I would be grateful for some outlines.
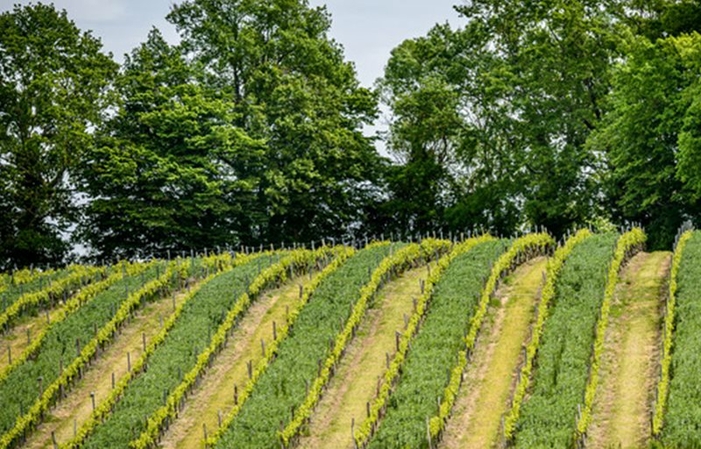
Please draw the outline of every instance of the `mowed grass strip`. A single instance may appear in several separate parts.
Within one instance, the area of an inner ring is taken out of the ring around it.
[[[561,271],[555,287],[557,293],[551,303],[549,317],[545,324],[532,381],[531,396],[523,403],[515,434],[515,447],[524,448],[568,447],[572,444],[576,427],[578,407],[583,405],[586,386],[589,378],[589,366],[592,356],[596,325],[604,296],[608,270],[614,251],[618,235],[611,233],[595,235],[584,240],[573,249]]]
[[[413,300],[421,295],[420,281],[426,277],[428,269],[424,266],[406,272],[383,288],[358,329],[356,338],[349,346],[336,375],[330,383],[311,420],[308,431],[300,439],[297,447],[305,449],[334,449],[349,448],[354,446],[350,431],[353,420],[358,423],[365,417],[367,404],[374,398],[378,380],[385,372],[387,354],[392,355],[396,349],[396,331],[402,332],[405,327],[405,317],[411,316],[413,309]]]
[[[488,321],[468,367],[452,417],[449,421],[440,446],[447,449],[470,448],[476,449],[493,447],[499,438],[501,419],[508,409],[510,396],[514,385],[514,376],[522,358],[522,349],[529,336],[529,329],[542,283],[547,261],[543,256],[527,262],[516,269],[506,280],[504,285],[497,291],[490,307]]]
[[[622,271],[611,311],[611,318],[605,341],[599,386],[596,395],[588,441],[589,447],[596,448],[612,447],[630,449],[646,447],[650,434],[650,417],[659,356],[660,332],[662,303],[661,296],[669,269],[671,253],[665,252],[637,254]]]
[[[161,406],[168,393],[181,382],[183,376],[197,361],[197,356],[209,343],[210,338],[240,295],[246,291],[248,283],[253,280],[258,272],[278,260],[280,255],[259,255],[253,260],[223,273],[201,286],[194,298],[186,303],[175,324],[162,342],[152,353],[143,372],[139,373],[126,388],[110,415],[92,431],[82,443],[82,447],[91,448],[126,448],[131,440],[137,437],[145,429],[147,417]]]
[[[310,276],[305,274],[290,281],[283,286],[268,293],[254,303],[239,324],[235,335],[219,355],[200,385],[189,397],[177,420],[171,425],[161,441],[159,446],[167,449],[178,448],[189,449],[203,446],[204,428],[212,430],[217,428],[220,416],[225,416],[235,404],[234,397],[234,387],[242,389],[248,379],[248,363],[255,367],[264,356],[261,341],[268,343],[273,340],[273,322],[278,330],[286,321],[287,312],[294,313],[300,306],[300,286],[303,291],[320,273],[316,272]]]
[[[373,245],[360,251],[346,261],[344,265],[324,279],[317,288],[309,302],[301,311],[295,322],[287,339],[281,342],[275,359],[260,377],[251,394],[229,427],[223,431],[215,444],[219,448],[245,447],[249,449],[279,447],[278,433],[293,416],[294,408],[303,402],[307,394],[307,386],[318,375],[319,367],[330,350],[333,340],[349,317],[353,306],[360,296],[360,288],[370,280],[371,273],[389,253],[390,249],[397,250],[404,244]]]
[[[441,396],[449,380],[449,373],[465,343],[465,334],[469,327],[470,320],[477,306],[483,282],[491,273],[491,266],[508,247],[508,241],[492,240],[480,244],[454,259],[434,288],[434,293],[422,325],[412,342],[396,387],[388,402],[384,418],[369,443],[370,448],[424,447],[427,437],[427,418],[437,414]]]
[[[129,374],[129,362],[134,362],[143,354],[144,342],[148,345],[154,336],[160,331],[163,324],[187,296],[182,291],[172,296],[168,296],[148,304],[127,323],[113,342],[90,367],[83,377],[71,390],[66,397],[53,408],[44,423],[38,427],[22,447],[29,448],[44,448],[53,447],[53,438],[60,444],[67,442],[74,436],[74,429],[79,429],[90,416],[93,410],[93,393],[96,407],[107,397],[112,389],[112,377],[114,373],[115,384],[123,377]],[[197,287],[197,282],[190,287]]]

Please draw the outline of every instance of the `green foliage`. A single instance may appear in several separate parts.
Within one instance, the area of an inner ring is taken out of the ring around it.
[[[695,80],[700,66],[693,66],[684,54],[700,54],[701,40],[690,38],[670,38],[652,42],[642,37],[629,37],[627,61],[615,72],[614,89],[611,98],[613,108],[604,121],[604,126],[593,135],[589,143],[595,151],[607,152],[611,168],[606,177],[608,193],[614,201],[613,214],[619,221],[626,220],[639,222],[648,229],[651,249],[670,249],[676,230],[690,217],[700,217],[701,210],[694,199],[694,181],[698,173],[693,140],[685,131],[685,124],[694,120],[693,98],[699,85]]]
[[[426,440],[427,428],[427,417],[437,415],[441,397],[449,380],[446,373],[456,361],[456,357],[465,346],[465,334],[479,302],[480,291],[484,281],[490,274],[491,266],[507,248],[508,242],[492,240],[480,244],[454,259],[435,286],[431,300],[423,322],[414,338],[401,370],[402,374],[388,402],[385,414],[376,433],[369,443],[369,448],[404,447],[420,448],[429,446]]]
[[[681,254],[676,281],[676,290],[674,310],[674,334],[672,346],[669,388],[669,393],[661,436],[661,440],[667,448],[701,448],[701,386],[697,380],[701,369],[701,355],[698,350],[701,339],[701,304],[698,300],[699,284],[701,280],[701,233],[694,231],[687,241]]]
[[[548,318],[544,326],[533,377],[531,395],[521,408],[521,413],[514,436],[515,446],[533,448],[558,447],[568,447],[573,443],[578,406],[583,403],[589,376],[589,365],[592,357],[596,326],[604,297],[608,270],[617,238],[615,234],[603,234],[590,237],[575,246],[566,261],[555,284],[556,296],[551,299]]]
[[[153,262],[140,276],[127,274],[123,278],[66,317],[48,330],[34,356],[15,368],[0,381],[0,396],[3,406],[0,412],[0,431],[3,435],[0,441],[0,447],[6,447],[39,421],[41,415],[56,399],[59,386],[65,386],[77,376],[78,370],[93,357],[96,346],[92,341],[97,338],[96,331],[111,321],[121,304],[133,298],[128,292],[138,291],[145,281],[153,279],[164,266],[162,262]],[[60,370],[61,365],[65,365],[65,370]]]
[[[208,346],[213,331],[225,320],[227,312],[234,306],[241,295],[246,292],[248,285],[260,270],[278,261],[280,255],[276,254],[256,255],[253,261],[246,261],[242,264],[215,277],[201,287],[193,299],[186,302],[182,309],[159,345],[154,347],[141,372],[133,378],[108,416],[92,430],[82,443],[84,448],[127,447],[130,441],[137,438],[147,427],[145,419],[163,405],[164,397],[179,385],[188,371],[197,364],[199,354]]]
[[[669,391],[671,361],[672,359],[672,350],[674,339],[674,330],[676,301],[678,282],[678,276],[684,251],[686,244],[693,235],[693,231],[686,231],[680,237],[675,248],[673,256],[669,279],[669,290],[665,308],[664,321],[664,339],[662,349],[662,359],[660,365],[660,378],[657,387],[656,400],[652,426],[652,432],[654,436],[658,437],[662,429]]]
[[[503,431],[505,441],[511,441],[520,415],[520,410],[527,393],[546,321],[548,317],[550,304],[556,294],[555,285],[563,266],[573,249],[583,241],[591,236],[591,232],[584,228],[566,240],[564,245],[560,246],[549,260],[546,270],[546,280],[541,292],[540,298],[537,308],[537,316],[533,325],[531,337],[526,347],[525,354],[525,361],[521,367],[509,410],[504,417]]]
[[[68,246],[60,235],[75,217],[71,178],[75,167],[86,154],[92,143],[90,128],[99,124],[106,99],[106,89],[116,70],[116,65],[109,57],[101,53],[101,42],[89,33],[81,32],[64,12],[58,12],[53,5],[32,4],[25,6],[16,5],[13,10],[0,14],[0,134],[0,208],[2,215],[0,222],[0,269],[7,269],[13,264],[20,266],[43,263],[60,263],[67,254]]]
[[[123,70],[116,82],[116,89],[121,101],[117,114],[106,122],[98,137],[97,147],[81,164],[83,190],[93,199],[86,207],[86,216],[80,228],[81,237],[89,243],[96,257],[129,257],[152,254],[165,255],[165,250],[189,250],[226,244],[235,241],[230,218],[236,211],[242,212],[231,195],[250,183],[235,164],[239,161],[256,161],[261,150],[261,142],[256,142],[234,125],[234,104],[201,85],[202,71],[186,61],[179,48],[168,45],[158,30],[151,30],[147,40],[127,57]]]
[[[281,420],[286,423],[291,419],[290,411],[293,406],[298,407],[306,398],[306,382],[311,382],[320,374],[321,364],[333,349],[329,344],[339,332],[339,324],[347,321],[351,313],[351,308],[360,298],[360,288],[370,280],[372,272],[391,251],[401,249],[404,244],[374,245],[360,251],[318,285],[310,301],[300,312],[288,337],[278,346],[276,358],[258,380],[251,394],[229,427],[222,432],[214,447],[268,448],[277,446]]]
[[[331,21],[324,8],[311,8],[307,0],[265,0],[256,2],[240,0],[190,0],[175,5],[167,17],[181,33],[183,49],[204,72],[203,84],[234,102],[232,123],[248,136],[263,145],[233,160],[233,171],[245,184],[231,191],[231,203],[239,207],[230,217],[231,227],[245,244],[287,241],[308,241],[325,237],[342,237],[364,217],[363,210],[376,196],[373,186],[379,159],[369,140],[362,135],[361,128],[375,117],[376,99],[370,91],[359,86],[353,66],[344,60],[341,47],[327,36]]]
[[[288,448],[300,431],[303,425],[308,422],[327,384],[334,373],[337,365],[345,353],[346,347],[350,342],[364,317],[367,310],[379,289],[393,277],[399,275],[406,270],[422,263],[426,263],[446,252],[451,246],[449,241],[430,239],[425,239],[419,244],[413,244],[406,246],[383,260],[373,272],[370,280],[361,288],[360,298],[355,304],[351,313],[342,330],[335,338],[333,350],[327,356],[319,374],[311,384],[310,390],[301,405],[297,408],[292,420],[280,433],[280,438],[284,446]]]

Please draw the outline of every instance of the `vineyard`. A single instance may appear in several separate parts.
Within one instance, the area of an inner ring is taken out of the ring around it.
[[[487,235],[345,244],[210,252],[184,257],[96,266],[75,265],[55,270],[28,269],[0,274],[0,448],[399,448],[701,448],[701,301],[701,232],[684,229],[671,252],[645,252],[646,234],[635,227],[622,233],[595,233],[585,228],[558,241],[543,232],[503,239]]]

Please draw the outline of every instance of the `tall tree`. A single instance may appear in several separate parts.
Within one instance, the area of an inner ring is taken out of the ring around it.
[[[81,32],[63,11],[59,12],[51,5],[38,4],[25,6],[16,5],[13,10],[0,14],[0,221],[0,269],[10,266],[61,262],[68,252],[68,244],[64,236],[75,219],[73,169],[92,144],[91,130],[100,123],[106,106],[107,88],[116,70],[116,65],[109,56],[101,53],[101,42],[87,32]]]
[[[361,126],[371,122],[376,113],[376,97],[368,90],[360,87],[352,65],[345,61],[341,47],[327,37],[331,19],[324,8],[311,8],[306,0],[190,0],[174,6],[168,18],[180,31],[184,48],[193,60],[204,67],[207,85],[235,103],[235,123],[252,138],[265,142],[260,164],[249,166],[242,176],[251,180],[251,190],[238,200],[245,206],[235,217],[234,229],[241,240],[248,244],[286,241],[305,241],[327,237],[339,238],[354,232],[364,218],[364,211],[374,200],[376,190],[374,186],[379,159],[370,141],[362,135]]]
[[[701,216],[701,193],[698,170],[701,152],[698,143],[698,126],[701,121],[701,110],[698,105],[699,88],[698,75],[701,68],[701,37],[697,33],[651,41],[645,36],[630,36],[626,61],[616,71],[612,101],[613,108],[604,121],[604,126],[593,135],[589,143],[596,151],[607,152],[610,168],[606,177],[609,195],[617,221],[638,221],[648,229],[650,248],[661,249],[670,248],[679,226],[686,220],[698,220]]]
[[[86,207],[86,218],[81,227],[81,235],[90,245],[95,257],[134,256],[148,254],[164,255],[167,250],[180,251],[237,243],[232,216],[246,212],[244,205],[235,202],[238,194],[251,190],[244,173],[246,166],[259,164],[263,143],[255,141],[232,123],[236,120],[233,102],[213,93],[201,84],[202,70],[184,60],[180,48],[168,44],[157,29],[149,33],[147,40],[127,57],[115,85],[119,100],[117,112],[99,131],[97,148],[81,164],[84,191],[91,199]]]

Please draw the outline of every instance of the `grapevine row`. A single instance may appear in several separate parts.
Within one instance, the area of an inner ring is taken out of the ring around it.
[[[536,356],[542,336],[544,326],[549,313],[550,303],[556,295],[555,283],[566,260],[574,248],[584,240],[591,236],[591,232],[587,228],[579,231],[568,239],[563,246],[558,247],[553,256],[548,261],[546,272],[546,280],[541,292],[541,296],[537,308],[537,315],[526,350],[525,360],[519,374],[517,383],[509,410],[505,416],[503,428],[505,441],[512,441],[516,425],[520,415],[520,409],[529,387]]]
[[[214,446],[226,429],[231,425],[255,387],[257,382],[277,355],[279,346],[288,336],[300,312],[300,309],[309,301],[319,285],[329,276],[338,270],[346,261],[350,257],[357,253],[354,249],[346,247],[340,247],[336,250],[334,260],[324,268],[314,280],[310,284],[304,292],[302,297],[299,302],[300,308],[292,311],[287,318],[287,324],[278,328],[276,337],[266,348],[265,355],[252,370],[249,381],[239,393],[235,406],[231,409],[222,422],[222,426],[210,437],[205,442],[207,447]]]
[[[657,401],[655,405],[653,420],[653,436],[659,436],[664,422],[664,414],[667,402],[670,378],[670,368],[671,364],[675,316],[675,309],[677,289],[678,282],[677,281],[683,255],[686,244],[693,237],[693,231],[690,230],[683,233],[679,239],[675,248],[670,272],[668,296],[666,304],[664,324],[664,335],[662,351],[661,370],[661,376],[657,386]]]
[[[468,239],[454,246],[448,254],[440,258],[431,271],[425,282],[423,294],[417,300],[415,309],[410,318],[405,330],[400,339],[398,349],[394,355],[382,379],[382,383],[377,396],[373,401],[370,407],[370,412],[355,431],[354,438],[357,446],[363,447],[370,439],[387,404],[389,397],[398,378],[405,359],[409,350],[411,341],[416,334],[433,297],[434,289],[446,270],[456,258],[468,252],[478,245],[496,240],[493,237],[486,235],[480,237]]]
[[[33,339],[30,345],[17,357],[13,358],[12,362],[0,371],[0,383],[15,369],[37,353],[44,343],[44,339],[52,330],[56,326],[63,322],[72,313],[102,292],[123,278],[125,274],[128,276],[136,276],[150,267],[146,264],[129,264],[124,262],[114,267],[114,271],[102,280],[84,287],[58,310],[52,315],[50,325],[42,329]]]
[[[137,439],[130,442],[130,447],[139,449],[155,446],[166,423],[176,418],[182,401],[187,393],[193,388],[197,380],[203,376],[205,370],[209,367],[216,356],[224,347],[236,323],[252,302],[266,289],[275,284],[279,285],[286,280],[288,272],[301,272],[309,271],[312,266],[333,253],[329,248],[323,247],[314,251],[302,249],[293,251],[287,254],[277,263],[263,270],[253,281],[246,292],[239,297],[234,307],[230,310],[212,338],[207,348],[198,355],[196,365],[185,375],[183,380],[168,397],[165,404],[149,417],[146,428]]]
[[[579,410],[587,387],[598,318],[603,303],[609,267],[613,258],[617,239],[615,233],[593,235],[574,247],[555,282],[555,294],[548,307],[548,318],[544,325],[542,337],[538,349],[536,367],[531,380],[533,385],[529,399],[523,403],[519,419],[516,424],[513,441],[516,447],[570,447],[573,443]]]
[[[369,282],[362,287],[359,300],[357,301],[349,318],[340,334],[336,337],[333,349],[324,362],[321,372],[314,381],[303,403],[296,411],[292,420],[281,433],[280,438],[284,447],[289,447],[291,441],[298,433],[303,425],[307,422],[320,398],[324,389],[343,354],[348,343],[353,337],[364,316],[369,304],[377,292],[392,275],[398,275],[421,260],[430,260],[437,257],[447,251],[450,245],[449,241],[426,239],[419,244],[413,244],[401,249],[391,256],[383,260],[379,267],[375,269]]]
[[[701,447],[701,385],[698,380],[701,366],[701,302],[698,295],[701,290],[701,233],[695,230],[685,241],[677,274],[674,310],[674,340],[671,353],[669,389],[663,423],[659,439],[665,448],[686,449]]]
[[[372,244],[360,251],[317,287],[310,302],[301,309],[291,333],[278,347],[276,357],[259,379],[252,393],[231,424],[221,435],[215,446],[225,448],[231,447],[266,448],[278,445],[278,430],[283,430],[286,422],[292,419],[295,411],[303,401],[314,378],[320,374],[323,367],[323,361],[333,349],[333,339],[350,316],[352,307],[360,298],[360,288],[370,280],[372,272],[391,251],[406,246],[402,244],[384,244]]]
[[[591,419],[592,408],[599,378],[599,370],[601,362],[601,358],[604,348],[604,341],[609,319],[610,310],[619,276],[620,269],[628,259],[641,250],[646,240],[646,234],[639,228],[634,228],[619,237],[613,259],[609,267],[605,291],[598,321],[596,327],[596,333],[593,348],[593,355],[589,366],[590,373],[584,396],[584,406],[580,413],[576,428],[576,438],[581,439],[586,432]]]
[[[187,294],[185,300],[169,318],[166,326],[168,331],[157,334],[151,341],[140,359],[143,363],[134,373],[127,385],[119,391],[119,396],[111,395],[107,401],[113,405],[100,423],[81,433],[82,440],[68,443],[91,447],[125,447],[144,430],[148,416],[164,404],[167,395],[183,380],[184,376],[197,361],[197,354],[210,339],[212,327],[218,325],[254,276],[269,265],[277,262],[280,254],[265,253],[235,258],[235,266],[206,279],[198,290],[196,295]]]
[[[469,330],[465,339],[465,347],[460,352],[457,362],[451,371],[450,380],[444,391],[437,415],[430,419],[430,433],[432,439],[437,439],[441,434],[450,415],[462,381],[463,373],[476,342],[478,333],[482,325],[490,301],[498,286],[498,282],[509,272],[513,270],[523,254],[529,257],[544,254],[554,245],[555,241],[550,235],[543,233],[526,235],[515,241],[506,253],[502,254],[492,268],[490,275],[482,289],[478,307],[470,322]]]
[[[53,299],[60,297],[63,293],[83,284],[85,280],[97,274],[104,274],[104,268],[100,268],[87,266],[75,266],[69,275],[50,283],[47,287],[41,290],[24,294],[6,308],[0,316],[0,329],[4,329],[25,310],[29,307],[44,303],[48,303]]]
[[[138,286],[139,280],[133,277],[126,277],[122,285],[116,284],[102,295],[106,301],[93,301],[52,329],[52,339],[44,339],[45,343],[37,357],[37,362],[23,365],[11,373],[3,384],[3,394],[13,395],[13,401],[21,400],[17,389],[26,383],[27,378],[37,378],[36,373],[43,373],[40,377],[48,383],[54,379],[46,388],[41,387],[38,392],[38,397],[24,414],[22,409],[13,426],[0,437],[0,448],[6,448],[16,443],[24,434],[40,422],[44,414],[56,400],[61,392],[80,376],[82,370],[94,357],[99,347],[113,338],[119,324],[127,319],[131,310],[144,300],[156,294],[171,282],[173,277],[173,263],[170,269],[156,279],[147,283],[133,293],[127,295],[123,301],[124,293],[120,287],[125,288]],[[62,365],[62,354],[68,344],[77,336],[82,336],[87,343],[81,347],[80,339],[76,339],[79,355],[65,368],[54,369],[58,364]],[[155,262],[148,272],[148,278],[155,276]],[[110,308],[121,303],[121,307],[114,313],[110,313]],[[36,389],[23,397],[36,397]],[[106,324],[98,327],[99,320],[109,320]],[[84,337],[95,331],[92,340]],[[64,341],[67,334],[72,336],[69,342]],[[7,424],[6,415],[2,425]]]

